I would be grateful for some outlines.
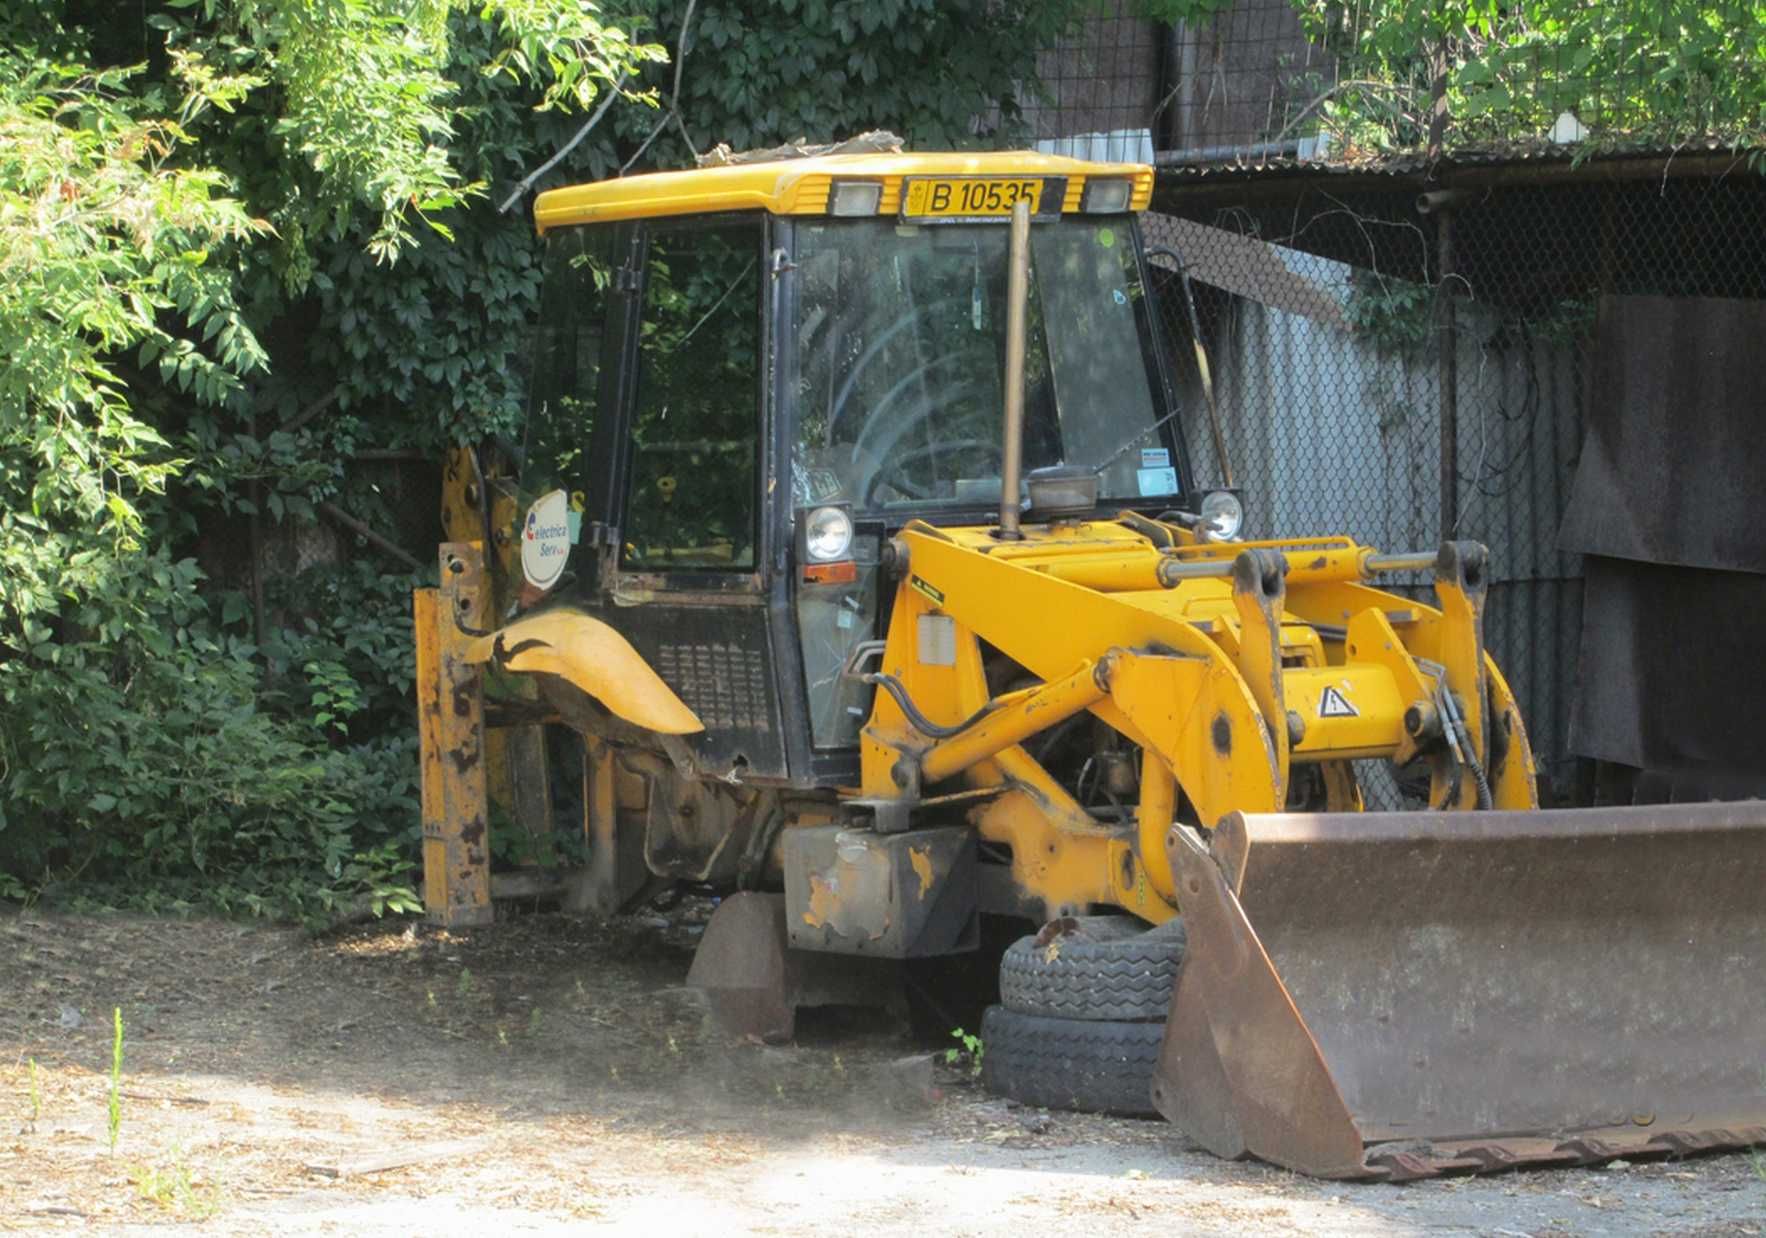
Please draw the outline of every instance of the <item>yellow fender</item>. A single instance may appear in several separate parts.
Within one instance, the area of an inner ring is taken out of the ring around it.
[[[493,633],[474,639],[465,649],[468,663],[494,662],[498,667],[515,672],[553,674],[565,679],[629,723],[663,734],[688,734],[705,730],[699,718],[688,708],[622,635],[609,625],[573,608],[555,607],[519,619]]]

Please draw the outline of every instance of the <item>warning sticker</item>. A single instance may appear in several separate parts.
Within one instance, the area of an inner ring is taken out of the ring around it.
[[[1327,685],[1324,689],[1319,702],[1317,713],[1320,718],[1343,718],[1359,716],[1359,712],[1336,687]]]
[[[945,595],[937,588],[916,575],[910,575],[909,585],[932,601],[936,605],[942,607],[945,603]]]

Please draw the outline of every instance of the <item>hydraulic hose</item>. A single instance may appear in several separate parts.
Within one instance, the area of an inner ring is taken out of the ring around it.
[[[997,702],[990,701],[961,723],[950,726],[935,723],[925,716],[914,703],[903,685],[893,676],[883,672],[872,672],[861,676],[862,682],[883,687],[895,701],[911,725],[933,739],[948,739],[965,731],[997,708]]]

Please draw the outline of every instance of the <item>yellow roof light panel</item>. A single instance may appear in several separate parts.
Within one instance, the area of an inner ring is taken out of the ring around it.
[[[688,215],[737,210],[763,210],[782,215],[827,215],[835,181],[869,181],[882,186],[874,213],[883,217],[903,213],[903,184],[910,183],[909,216],[959,218],[995,216],[1023,189],[1011,189],[1013,182],[1031,183],[1060,177],[1061,199],[1058,205],[1037,192],[1035,210],[1039,218],[1087,209],[1087,182],[1128,181],[1127,210],[1143,211],[1151,200],[1153,169],[1141,164],[1091,162],[1033,152],[846,154],[653,173],[550,190],[538,196],[533,213],[538,231],[582,223]],[[998,181],[1001,192],[985,193],[990,186],[952,178],[979,178]],[[943,178],[953,193],[940,194],[924,178]],[[1100,201],[1120,202],[1121,193],[1092,196],[1093,210]]]

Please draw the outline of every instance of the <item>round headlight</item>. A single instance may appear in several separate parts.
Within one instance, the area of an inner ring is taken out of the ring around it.
[[[1229,541],[1237,539],[1243,527],[1244,513],[1242,503],[1236,494],[1228,491],[1216,491],[1206,494],[1200,504],[1197,531],[1205,541]]]
[[[852,522],[846,511],[838,507],[823,507],[811,512],[805,523],[805,546],[809,559],[816,562],[831,562],[846,558],[850,552],[853,536]]]

